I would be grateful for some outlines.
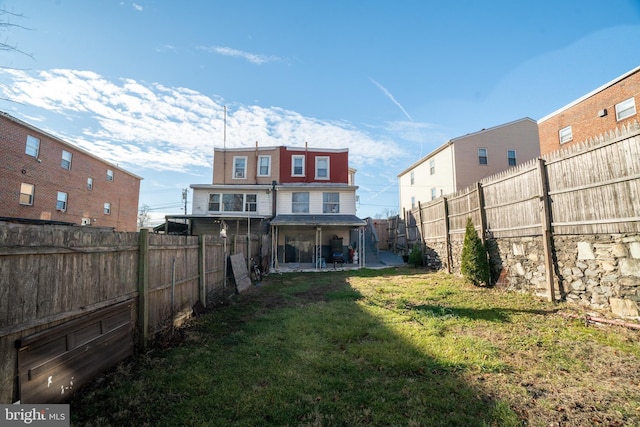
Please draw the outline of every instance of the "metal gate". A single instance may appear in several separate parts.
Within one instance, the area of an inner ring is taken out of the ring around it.
[[[66,402],[73,392],[102,372],[133,353],[132,314],[133,301],[129,300],[124,302],[96,311],[41,332],[28,336],[16,341],[18,352],[18,369],[20,402],[25,403],[41,404]]]

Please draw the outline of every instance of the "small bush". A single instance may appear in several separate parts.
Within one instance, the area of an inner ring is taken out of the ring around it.
[[[461,272],[464,277],[475,285],[489,284],[489,266],[486,249],[475,229],[471,218],[468,218],[466,226],[465,234],[461,258]]]
[[[423,258],[421,249],[419,245],[414,245],[409,255],[408,262],[415,267],[419,267],[424,265],[423,262]]]

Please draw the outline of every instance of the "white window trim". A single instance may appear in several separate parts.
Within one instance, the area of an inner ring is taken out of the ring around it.
[[[267,177],[271,176],[271,155],[260,155],[262,156],[258,156],[257,169],[257,176],[263,177]],[[262,174],[260,173],[261,165],[261,160],[263,159],[267,159],[268,163],[267,169],[267,173],[266,174]]]
[[[415,181],[415,175],[414,171],[410,171],[410,185],[414,185]]]
[[[225,193],[209,193],[207,204],[207,211],[210,212],[257,212],[258,208],[258,197],[257,193],[234,193],[229,192]],[[242,194],[243,198],[242,203],[242,211],[225,210],[224,196],[229,194]],[[248,205],[247,196],[255,196],[255,202],[250,202],[257,207],[255,211],[248,210]],[[218,196],[218,200],[219,210],[214,210],[210,209],[211,204],[213,204],[212,200],[213,196]]]
[[[113,182],[114,180],[114,175],[112,170],[108,169],[107,168],[106,176],[106,180],[110,182]]]
[[[25,149],[25,154],[26,154],[35,158],[38,158],[39,154],[40,146],[40,139],[32,136],[31,135],[27,135],[27,139]],[[35,148],[35,154],[33,154],[29,153],[30,141],[34,141],[31,145],[36,147]]]
[[[64,150],[62,151],[61,160],[61,167],[66,170],[71,170],[73,155],[74,154],[68,151]],[[68,167],[65,167],[64,162],[68,162]],[[65,154],[68,155],[68,160],[66,157],[65,159]]]
[[[68,204],[68,194],[64,192],[57,192],[56,203],[56,210],[64,212],[67,210]],[[59,203],[63,203],[62,207],[59,207]],[[63,195],[62,199],[61,195]]]
[[[323,213],[326,214],[339,214],[340,212],[340,192],[323,192]],[[336,201],[326,201],[326,197],[330,194],[334,194],[337,195],[338,200]],[[328,209],[329,206],[333,206],[337,209],[334,210]]]
[[[33,206],[34,201],[35,189],[35,185],[27,183],[21,183],[20,192],[19,203],[20,205],[29,206]],[[23,186],[30,186],[30,193],[27,193],[23,192]],[[22,199],[24,195],[29,197],[29,199],[28,203],[23,203]]]
[[[568,126],[559,130],[559,140],[560,144],[564,144],[573,140],[572,126]]]
[[[330,157],[328,156],[317,156],[315,159],[315,179],[318,180],[329,180],[330,178]],[[326,160],[326,177],[320,177],[318,173],[319,171],[319,165],[318,167],[319,160]]]
[[[247,156],[234,156],[233,159],[232,179],[247,179],[247,167],[248,165]],[[236,160],[240,160],[238,159],[243,159],[244,161],[244,167],[242,172],[242,176],[239,175],[237,170],[236,169]]]
[[[435,175],[435,159],[431,159],[429,163],[430,173],[430,175]]]
[[[507,164],[510,166],[514,166],[517,165],[517,151],[514,149],[508,149],[507,152]],[[509,153],[512,152],[514,153],[514,157],[513,158],[515,162],[515,164],[514,165],[510,165],[509,161],[510,161],[511,158],[509,157]]]
[[[311,197],[309,192],[299,191],[301,192],[295,191],[297,192],[292,192],[291,201],[291,210],[292,214],[303,213],[309,213],[310,209]],[[307,194],[307,196],[306,205],[302,205],[303,202],[298,202],[294,201],[294,197],[293,197],[295,193]],[[302,211],[297,211],[293,209],[294,204],[298,204],[302,206],[306,207],[306,209]]]
[[[478,148],[478,159],[479,165],[488,165],[488,149],[486,148]],[[481,157],[484,157],[485,159],[485,163],[482,163],[481,161]],[[481,156],[481,150],[484,150],[484,156]]]
[[[103,206],[103,213],[106,215],[110,215],[111,213],[111,203],[107,202],[105,202]]]
[[[87,189],[90,191],[94,190],[93,189],[93,179],[92,177],[88,177],[87,180]]]
[[[619,121],[623,120],[636,114],[635,98],[632,97],[615,105],[616,116],[616,120]]]
[[[305,175],[305,156],[303,155],[293,155],[292,157],[291,170],[291,176],[294,177],[304,177]],[[300,174],[296,174],[295,171],[295,163],[296,159],[301,159],[302,161],[302,173]]]

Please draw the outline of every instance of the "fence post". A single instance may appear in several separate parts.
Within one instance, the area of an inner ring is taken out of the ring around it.
[[[422,258],[423,265],[426,265],[425,261],[426,259],[425,253],[426,251],[425,237],[425,233],[423,229],[423,221],[422,206],[420,201],[418,201],[418,216],[419,226],[416,227],[418,231],[418,235],[420,239],[420,247]]]
[[[452,259],[452,253],[450,239],[450,228],[448,212],[448,204],[447,197],[443,197],[444,217],[445,238],[446,260],[447,269],[447,273],[452,274],[452,265],[451,267]]]
[[[548,297],[549,301],[555,301],[554,282],[554,269],[552,249],[551,214],[549,195],[549,188],[544,159],[538,158],[538,171],[540,187],[541,213],[543,240],[546,273],[546,285],[548,293]]]
[[[480,182],[476,182],[476,189],[478,197],[478,204],[480,220],[481,234],[481,239],[483,244],[486,244],[486,238],[485,233],[487,229],[485,206],[483,188]]]
[[[138,331],[139,341],[138,343],[140,350],[144,350],[146,346],[148,337],[148,325],[149,317],[148,296],[149,274],[149,234],[148,229],[141,229],[139,235],[139,258],[138,281]]]
[[[205,235],[199,235],[198,265],[199,275],[199,298],[203,306],[206,307],[207,305],[207,291],[206,268],[206,254],[205,250],[206,246],[205,241]]]

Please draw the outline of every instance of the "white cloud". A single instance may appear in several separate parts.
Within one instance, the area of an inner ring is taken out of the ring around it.
[[[132,5],[135,10],[139,11],[143,11],[143,7],[140,5],[136,3],[133,3]]]
[[[251,53],[243,51],[228,47],[217,46],[209,47],[203,46],[199,46],[198,49],[206,51],[212,53],[216,53],[222,55],[242,58],[252,63],[260,65],[270,62],[275,62],[281,60],[279,57],[275,56]]]
[[[225,128],[223,100],[209,97],[191,89],[125,79],[111,81],[96,73],[84,71],[59,69],[36,72],[0,70],[0,84],[5,97],[19,103],[40,108],[67,117],[71,128],[52,132],[111,162],[161,171],[190,172],[195,168],[211,167],[213,148],[222,146]],[[280,108],[240,105],[228,111],[226,125],[226,144],[228,148],[254,145],[257,140],[261,146],[302,146],[306,142],[313,148],[349,148],[351,164],[357,168],[374,164],[384,164],[406,154],[392,139],[383,137],[375,138],[346,122],[320,120],[304,116],[296,112]]]

